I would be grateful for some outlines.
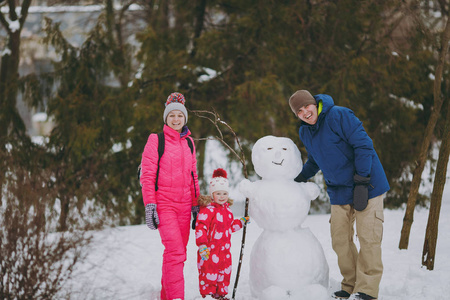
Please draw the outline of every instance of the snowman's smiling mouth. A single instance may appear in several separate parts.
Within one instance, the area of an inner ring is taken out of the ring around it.
[[[282,166],[283,161],[284,163],[284,158],[282,161],[278,163],[279,162],[276,162],[272,161],[273,164],[277,165]]]

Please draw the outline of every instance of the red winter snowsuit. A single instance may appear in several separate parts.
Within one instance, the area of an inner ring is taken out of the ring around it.
[[[164,153],[161,158],[159,165],[158,191],[155,191],[155,181],[158,162],[158,134],[150,134],[142,156],[142,171],[141,180],[144,205],[151,203],[157,204],[157,211],[160,222],[158,229],[165,249],[163,255],[161,300],[184,299],[184,284],[183,269],[186,258],[186,248],[188,241],[191,216],[191,207],[198,205],[197,200],[200,193],[196,168],[196,153],[191,151],[186,140],[191,131],[181,138],[180,133],[164,124],[165,146]]]
[[[199,284],[201,296],[205,296],[211,294],[218,294],[224,297],[228,292],[228,288],[230,281],[232,266],[232,258],[230,250],[231,246],[231,233],[242,229],[242,222],[238,219],[234,219],[233,215],[228,203],[221,205],[213,202],[206,206],[201,207],[200,211],[197,217],[196,228],[196,245],[206,245],[210,250],[210,255],[208,260],[203,261],[198,253],[197,257],[199,273]]]

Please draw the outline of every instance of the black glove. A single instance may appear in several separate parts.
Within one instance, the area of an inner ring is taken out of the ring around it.
[[[159,222],[159,218],[157,213],[156,208],[157,205],[153,203],[150,203],[145,206],[145,210],[146,222],[147,226],[152,230],[156,230],[158,228]]]
[[[353,193],[353,200],[354,208],[358,211],[362,211],[367,207],[368,201],[368,186],[370,182],[370,176],[366,177],[365,177],[355,174],[354,177],[354,183],[355,185]]]
[[[294,181],[299,182],[307,182],[307,179],[300,173],[294,180]]]
[[[197,216],[199,212],[199,206],[192,206],[191,210],[193,218],[192,224],[191,226],[194,231],[196,227],[196,222]]]

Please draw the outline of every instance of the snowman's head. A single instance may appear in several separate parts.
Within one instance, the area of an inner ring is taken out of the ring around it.
[[[252,149],[252,160],[256,173],[264,179],[293,179],[302,171],[302,163],[300,151],[291,139],[283,137],[277,137],[269,135],[261,138],[256,142]]]

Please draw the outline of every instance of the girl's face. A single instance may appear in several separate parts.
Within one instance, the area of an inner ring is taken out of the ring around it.
[[[309,105],[302,107],[297,113],[297,115],[302,121],[311,125],[313,125],[317,122],[318,118],[318,113],[317,106],[313,104],[309,104]]]
[[[172,110],[167,116],[166,122],[169,127],[181,133],[182,129],[185,124],[185,117],[183,113],[179,110]]]
[[[216,203],[221,205],[225,204],[228,200],[228,192],[226,191],[215,191],[217,192],[213,192],[213,201]]]

